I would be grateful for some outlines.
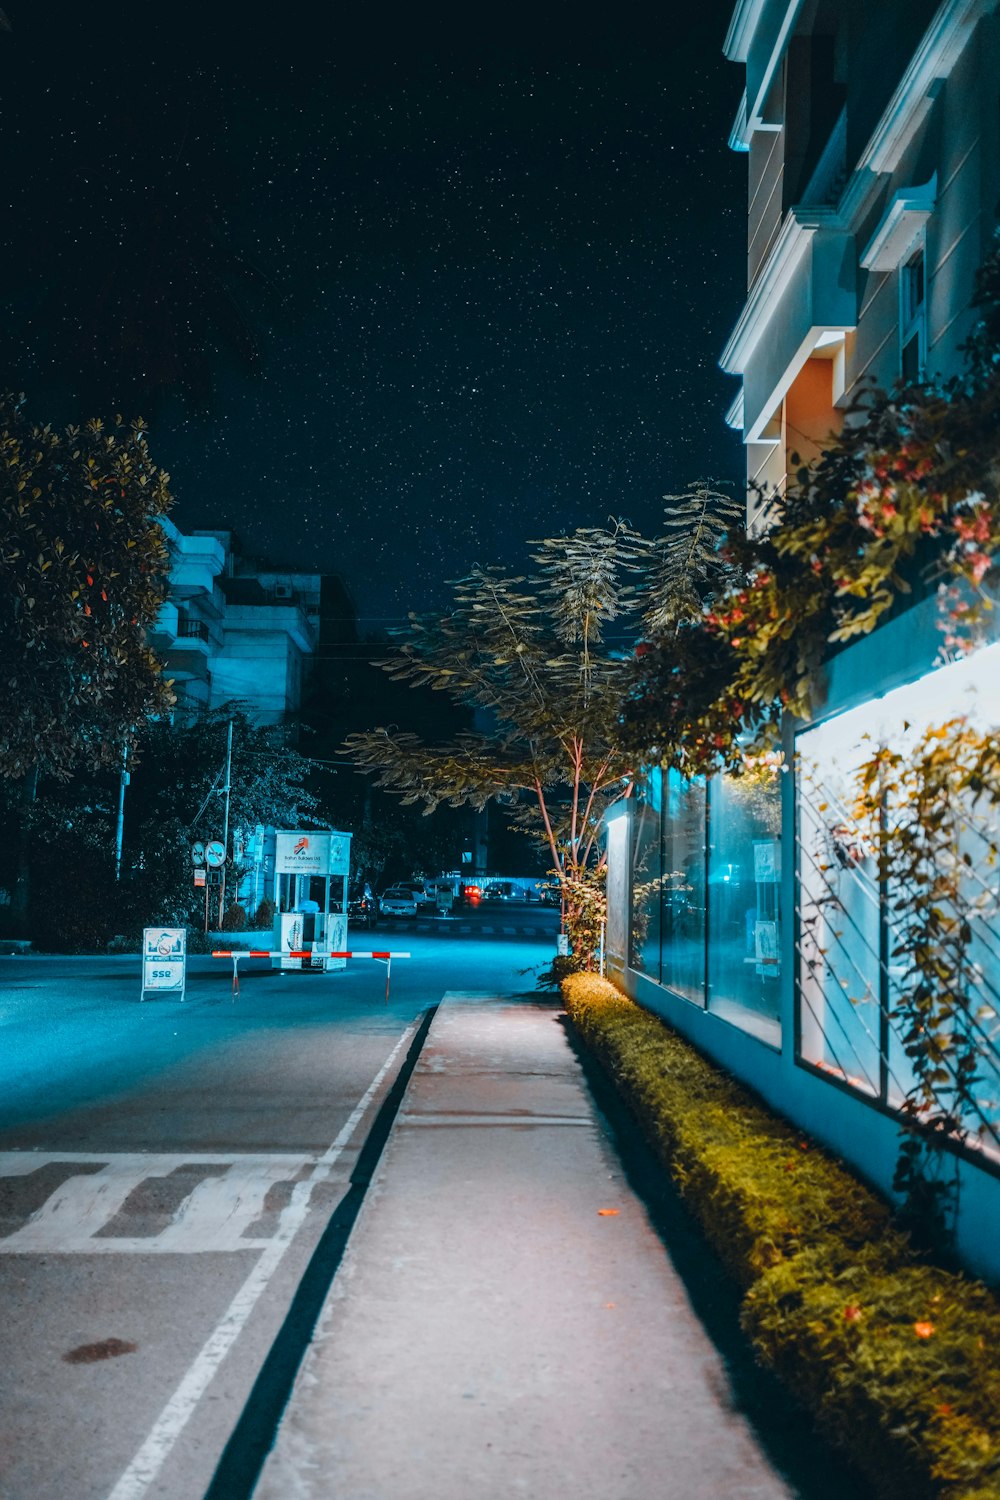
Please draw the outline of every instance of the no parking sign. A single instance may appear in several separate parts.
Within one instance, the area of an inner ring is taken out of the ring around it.
[[[145,998],[146,991],[161,993],[168,992],[183,998],[185,993],[186,948],[186,929],[154,928],[144,928],[143,943],[143,970],[141,1000]]]

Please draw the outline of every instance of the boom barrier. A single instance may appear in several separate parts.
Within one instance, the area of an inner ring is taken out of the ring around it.
[[[276,950],[212,950],[212,958],[230,958],[233,963],[233,976],[232,997],[234,1001],[240,992],[238,966],[241,958],[281,958],[318,959],[337,958],[349,960],[354,959],[368,959],[385,962],[386,968],[385,1004],[388,1005],[392,959],[409,959],[412,953],[406,951],[352,951]]]

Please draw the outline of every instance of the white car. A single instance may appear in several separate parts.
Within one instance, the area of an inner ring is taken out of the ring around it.
[[[415,895],[412,889],[401,887],[392,887],[385,891],[380,899],[379,906],[380,913],[384,916],[413,917],[417,916],[417,903]]]

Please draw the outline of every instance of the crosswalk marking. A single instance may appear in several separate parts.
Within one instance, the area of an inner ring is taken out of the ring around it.
[[[278,1183],[292,1183],[318,1160],[309,1154],[292,1155],[108,1153],[60,1153],[0,1152],[0,1178],[24,1178],[43,1167],[54,1164],[87,1166],[87,1172],[71,1173],[22,1224],[0,1239],[0,1254],[35,1253],[64,1254],[166,1254],[258,1250],[270,1244],[273,1235],[252,1232],[264,1213],[268,1191]],[[126,1226],[128,1216],[121,1211],[132,1193],[151,1179],[167,1179],[180,1169],[202,1166],[212,1170],[207,1174],[193,1173],[169,1222],[156,1234],[131,1234],[114,1232]]]

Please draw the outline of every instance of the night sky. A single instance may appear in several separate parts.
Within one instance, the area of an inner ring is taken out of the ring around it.
[[[716,361],[744,300],[746,161],[726,149],[741,76],[721,55],[732,0],[683,8],[644,2],[594,13],[562,7],[353,11],[335,6],[84,6],[5,0],[0,41],[2,385],[26,391],[33,417],[62,421],[120,410],[150,419],[153,455],[172,475],[179,526],[232,526],[248,548],[280,564],[344,574],[365,620],[383,623],[445,602],[445,583],[476,562],[523,566],[526,540],[625,515],[644,530],[656,526],[663,496],[704,475],[740,483],[743,453],[722,418],[735,389]]]

